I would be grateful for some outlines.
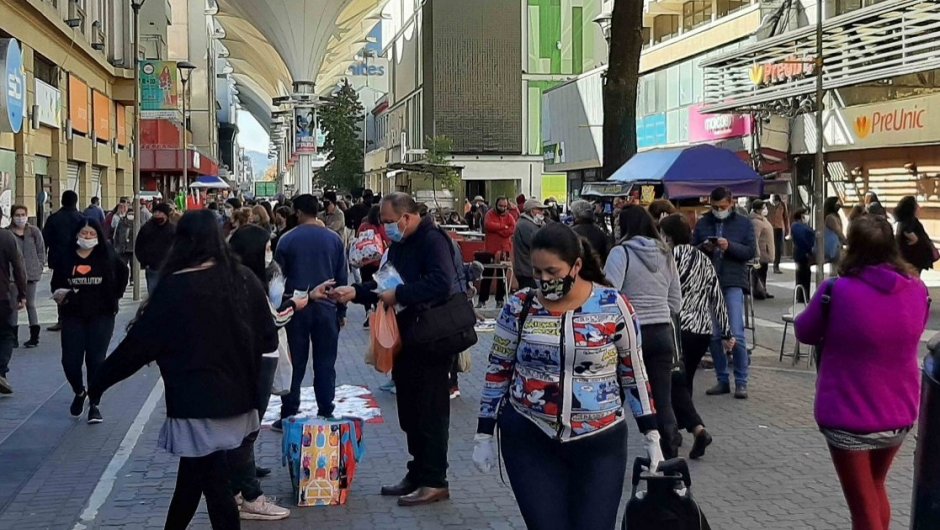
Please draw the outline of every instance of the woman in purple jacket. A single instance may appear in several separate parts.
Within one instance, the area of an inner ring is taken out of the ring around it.
[[[851,513],[853,530],[888,530],[890,522],[890,505],[885,487],[886,474],[906,435],[916,421],[919,401],[919,342],[929,315],[928,293],[915,268],[902,259],[890,224],[883,216],[863,216],[850,224],[847,251],[840,265],[840,277],[819,288],[807,309],[797,317],[795,324],[796,336],[804,344],[825,345],[820,361],[815,406],[816,420],[826,440]],[[828,316],[823,298],[829,292]]]

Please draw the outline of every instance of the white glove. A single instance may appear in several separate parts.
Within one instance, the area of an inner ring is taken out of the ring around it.
[[[651,430],[645,434],[645,440],[644,445],[651,463],[650,468],[649,467],[651,473],[655,473],[658,469],[659,465],[664,461],[664,459],[660,445],[660,433],[656,430]]]
[[[496,463],[497,456],[495,444],[492,435],[479,433],[474,436],[475,445],[472,456],[472,459],[478,470],[484,473],[490,472]]]

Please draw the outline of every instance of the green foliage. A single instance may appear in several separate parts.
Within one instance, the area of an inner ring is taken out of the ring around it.
[[[333,94],[319,111],[320,125],[326,135],[324,150],[329,152],[326,165],[318,174],[321,184],[325,187],[334,187],[340,190],[351,190],[362,185],[364,161],[364,151],[360,134],[364,108],[360,102],[358,94],[345,78],[342,86]]]
[[[427,163],[440,166],[449,166],[449,157],[453,148],[453,140],[446,136],[426,137],[427,153]],[[461,180],[457,171],[453,169],[443,168],[432,173],[432,179],[441,184],[442,188],[457,192]]]

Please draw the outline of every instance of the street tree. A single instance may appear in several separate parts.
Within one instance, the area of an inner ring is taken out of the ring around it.
[[[433,137],[427,137],[426,140],[428,148],[426,157],[431,181],[433,201],[439,210],[440,206],[437,196],[437,184],[440,184],[442,190],[450,190],[455,196],[460,183],[460,177],[457,171],[450,166],[450,157],[453,147],[453,140],[446,136],[441,135]]]
[[[319,112],[320,125],[326,135],[324,150],[328,152],[327,163],[319,173],[319,180],[325,187],[334,187],[341,190],[351,190],[362,185],[364,156],[362,140],[359,135],[363,118],[364,106],[360,103],[358,94],[345,78],[340,88],[329,97]]]
[[[644,1],[621,0],[614,2],[610,25],[609,52],[609,63],[603,93],[604,120],[603,127],[603,138],[604,156],[603,173],[605,179],[609,177],[637,152],[636,122],[637,90],[639,78],[639,65],[642,46],[642,21]]]

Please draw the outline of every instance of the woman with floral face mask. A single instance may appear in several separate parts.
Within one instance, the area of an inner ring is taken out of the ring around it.
[[[18,245],[24,257],[27,277],[26,304],[29,322],[30,339],[23,345],[28,348],[32,348],[38,346],[40,327],[35,303],[37,283],[41,278],[45,261],[45,245],[41,230],[28,222],[28,211],[26,206],[16,205],[12,208],[12,222],[9,228],[16,237]],[[14,310],[11,324],[14,326],[14,333],[18,336],[18,311]]]
[[[115,317],[118,311],[118,302],[124,293],[128,282],[128,268],[119,258],[105,238],[100,226],[94,221],[85,219],[76,234],[74,250],[66,257],[68,261],[61,278],[52,280],[53,298],[58,305],[62,324],[61,336],[62,362],[66,377],[75,395],[70,408],[70,413],[74,418],[82,415],[87,394],[83,380],[82,367],[84,363],[89,383],[93,380],[97,369],[104,360],[113,333]],[[102,419],[97,402],[91,401],[88,410],[88,424],[100,423]]]
[[[516,292],[500,313],[487,369],[473,459],[480,471],[488,472],[497,461],[493,432],[497,425],[501,430],[500,444],[511,485],[528,529],[570,528],[614,529],[627,463],[627,429],[623,409],[631,411],[646,440],[645,445],[654,470],[662,460],[655,415],[639,340],[639,329],[633,309],[625,297],[607,283],[595,252],[570,227],[554,222],[538,230],[532,241],[532,266],[538,289]]]

